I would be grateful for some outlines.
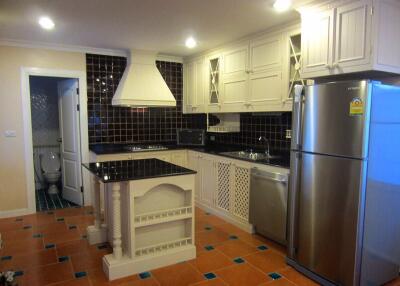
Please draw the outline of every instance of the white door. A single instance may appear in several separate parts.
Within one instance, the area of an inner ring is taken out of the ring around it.
[[[370,47],[371,23],[372,17],[370,13],[371,1],[355,1],[345,5],[341,6],[337,8],[336,17],[336,40],[335,57],[333,66],[341,69],[350,66],[355,66],[370,63]]]
[[[301,51],[302,55],[302,76],[307,77],[329,75],[332,71],[333,58],[334,18],[334,10],[330,9],[325,11],[318,10],[308,11],[302,13],[301,35],[302,45]]]
[[[246,101],[246,97],[248,90],[248,46],[247,44],[228,51],[223,54],[223,105],[222,109],[226,112],[233,112],[244,111],[244,105]]]
[[[62,194],[63,198],[79,205],[83,205],[83,194],[81,188],[82,184],[81,163],[79,117],[78,104],[79,100],[78,87],[78,79],[65,79],[67,80],[62,80],[58,83],[59,101],[59,109],[60,131],[62,141],[61,144],[61,155],[62,181],[63,187]]]

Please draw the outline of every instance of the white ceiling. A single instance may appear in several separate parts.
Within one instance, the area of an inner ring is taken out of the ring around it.
[[[132,48],[154,50],[164,54],[183,56],[209,49],[252,33],[255,33],[292,20],[299,19],[297,12],[291,11],[279,14],[272,9],[273,0],[0,0],[0,39],[92,47],[98,48],[127,50]],[[55,23],[55,29],[51,31],[42,30],[37,23],[39,17],[44,15],[51,17]],[[198,41],[198,47],[189,51],[184,45],[185,38],[192,34]]]

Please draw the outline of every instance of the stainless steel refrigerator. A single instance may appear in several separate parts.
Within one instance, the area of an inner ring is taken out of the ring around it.
[[[289,200],[289,242],[287,262],[294,267],[323,285],[381,285],[399,276],[400,260],[400,88],[366,80],[334,82],[305,87],[305,95],[296,94],[294,98],[291,155],[291,166]]]

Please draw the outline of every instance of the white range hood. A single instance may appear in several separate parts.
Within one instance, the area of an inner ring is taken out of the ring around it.
[[[148,51],[138,50],[131,50],[130,56],[128,59],[127,66],[117,88],[112,100],[112,106],[143,107],[172,107],[176,106],[176,100],[164,80],[155,64],[157,53]]]

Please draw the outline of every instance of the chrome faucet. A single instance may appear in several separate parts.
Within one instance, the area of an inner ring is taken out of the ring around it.
[[[265,152],[268,157],[270,156],[270,149],[269,140],[264,136],[260,136],[258,140],[258,141],[262,142],[260,141],[264,141],[265,143],[266,150]]]

